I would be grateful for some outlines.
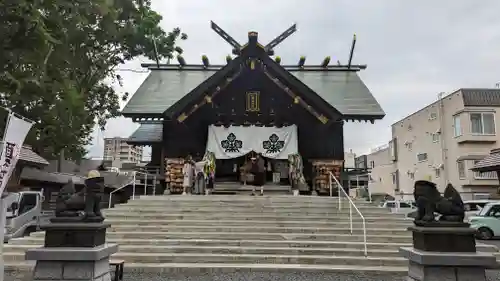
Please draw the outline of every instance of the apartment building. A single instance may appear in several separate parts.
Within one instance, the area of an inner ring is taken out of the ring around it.
[[[138,163],[142,160],[143,156],[143,147],[139,146],[134,146],[127,144],[127,138],[114,137],[116,138],[104,138],[104,148],[103,159],[106,161],[117,161],[121,163]]]
[[[369,192],[373,195],[377,194],[382,195],[388,194],[394,197],[396,192],[398,191],[396,183],[397,180],[395,172],[395,166],[393,161],[392,161],[390,148],[389,145],[384,145],[377,148],[373,149],[371,153],[366,156],[367,165],[370,170],[368,181],[368,186]]]
[[[491,149],[498,147],[500,140],[498,133],[500,129],[498,122],[500,109],[500,89],[460,89],[450,94],[440,97],[437,101],[397,122],[392,125],[392,139],[389,143],[389,157],[393,164],[391,176],[394,180],[394,190],[399,192],[403,198],[412,198],[414,180],[425,179],[435,182],[442,192],[448,182],[454,185],[462,194],[465,199],[472,199],[474,194],[494,192],[498,184],[497,176],[495,172],[479,173],[470,170],[476,163],[488,155]]]

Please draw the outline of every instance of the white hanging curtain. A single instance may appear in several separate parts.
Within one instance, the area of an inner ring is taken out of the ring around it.
[[[297,129],[296,125],[278,128],[274,127],[242,126],[231,126],[227,128],[222,126],[218,126],[210,125],[208,132],[207,151],[214,152],[216,159],[230,159],[243,156],[253,151],[262,154],[264,157],[276,159],[288,159],[288,155],[298,153],[298,144]]]

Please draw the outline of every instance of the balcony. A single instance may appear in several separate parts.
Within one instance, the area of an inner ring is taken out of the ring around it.
[[[495,172],[474,172],[474,174],[473,175],[475,180],[497,180],[498,178],[497,173]]]
[[[498,137],[495,135],[467,134],[468,135],[463,135],[456,137],[457,142],[460,144],[466,144],[483,143],[487,143],[491,144],[496,143]]]

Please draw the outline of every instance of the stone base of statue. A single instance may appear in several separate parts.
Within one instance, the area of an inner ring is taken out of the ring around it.
[[[486,281],[485,270],[497,267],[496,257],[491,253],[476,252],[475,235],[475,230],[470,228],[468,224],[460,223],[437,222],[429,223],[421,223],[415,222],[417,226],[408,228],[413,234],[413,247],[404,247],[400,248],[400,253],[409,260],[408,281],[432,281],[436,280],[459,281]]]
[[[35,260],[36,264],[34,269],[33,276],[34,281],[56,280],[87,281],[92,280],[107,281],[111,281],[109,261],[110,256],[118,251],[118,245],[114,244],[106,244],[105,239],[106,229],[111,225],[104,223],[74,222],[56,222],[42,227],[46,231],[45,240],[45,246],[40,248],[29,250],[26,253],[26,260]]]

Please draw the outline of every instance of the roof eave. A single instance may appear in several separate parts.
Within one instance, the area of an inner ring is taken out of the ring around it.
[[[339,110],[332,105],[328,103],[323,99],[314,91],[297,78],[282,66],[267,56],[262,56],[262,61],[265,65],[273,70],[278,75],[285,79],[285,83],[298,88],[298,91],[314,93],[314,95],[310,95],[311,101],[316,104],[320,104],[320,110],[329,115],[330,118],[338,118],[340,119],[342,115]]]
[[[493,172],[500,171],[500,165],[495,165],[491,166],[475,167],[469,169],[476,172]]]
[[[237,67],[239,67],[242,57],[235,57],[233,60],[200,84],[190,92],[164,111],[163,115],[167,118],[172,118],[189,105],[194,100],[199,97],[203,95],[207,90],[209,88],[218,83],[223,79]]]
[[[211,65],[207,66],[194,64],[187,64],[182,66],[178,64],[162,64],[158,65],[154,63],[142,63],[141,66],[150,70],[175,71],[216,71],[221,69],[227,65]],[[284,65],[278,64],[283,68],[288,71],[320,71],[324,72],[335,71],[346,71],[355,72],[366,69],[368,65],[351,65],[350,67],[346,65],[330,65],[326,67],[319,65],[306,65],[302,66],[294,65]]]
[[[345,120],[350,120],[365,121],[369,121],[373,122],[376,120],[381,120],[387,115],[384,113],[382,114],[370,114],[366,115],[366,114],[361,115],[353,114],[344,114],[342,119]]]
[[[140,113],[134,112],[130,112],[122,111],[121,114],[123,117],[130,118],[163,118],[165,114],[161,113],[157,113],[145,112]]]
[[[157,144],[161,144],[163,142],[160,140],[126,140],[126,143],[130,145],[143,146],[148,146]]]

